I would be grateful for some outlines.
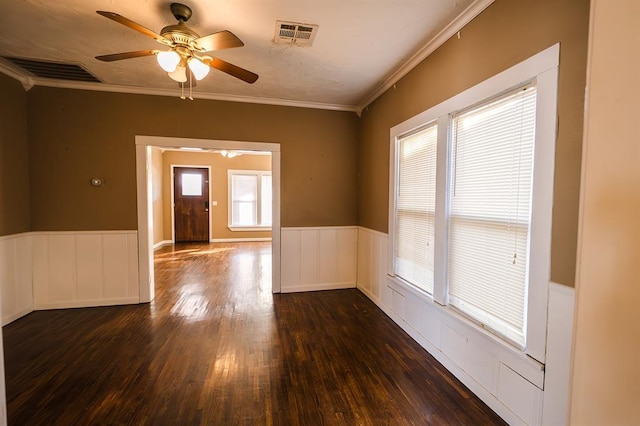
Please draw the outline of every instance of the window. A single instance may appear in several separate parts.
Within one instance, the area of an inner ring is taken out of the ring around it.
[[[551,234],[559,46],[556,45],[428,110],[392,128],[391,135],[389,238],[389,285],[415,288],[412,294],[442,306],[447,315],[460,315],[544,364],[545,356],[547,290],[550,271]]]
[[[431,294],[433,290],[435,203],[436,177],[436,158],[437,126],[433,124],[398,137],[397,142],[396,189],[394,270],[395,275]]]
[[[272,219],[271,208],[272,210],[272,180],[270,171],[251,171],[229,170],[229,228],[250,230],[254,228],[270,228]]]
[[[202,175],[199,173],[182,173],[181,176],[182,182],[181,180],[182,196],[202,196]]]
[[[524,348],[528,255],[528,243],[530,224],[536,101],[536,86],[526,86],[498,99],[454,115],[452,121],[452,139],[448,269],[448,299],[450,304],[505,338]]]

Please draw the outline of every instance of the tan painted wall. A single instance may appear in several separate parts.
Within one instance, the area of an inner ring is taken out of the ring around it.
[[[640,369],[637,364],[640,357],[640,227],[640,125],[638,119],[640,108],[640,89],[637,83],[640,75],[640,31],[640,3],[636,0],[593,0],[592,9],[587,111],[586,116],[577,279],[577,297],[572,396],[571,424],[593,424],[640,425]]]
[[[136,208],[135,135],[165,136],[275,143],[281,143],[281,225],[286,226],[316,226],[355,225],[357,217],[357,153],[358,117],[354,113],[205,100],[183,101],[178,98],[35,87],[28,92],[29,110],[31,180],[38,183],[32,187],[32,222],[34,230],[100,230],[137,228]],[[94,175],[104,177],[106,184],[100,188],[92,188],[87,181]]]
[[[153,239],[154,244],[158,243],[164,240],[163,230],[164,210],[163,185],[163,158],[162,151],[158,148],[153,147],[151,150],[152,199]]]
[[[171,188],[172,184],[171,165],[192,165],[211,166],[211,201],[217,201],[217,206],[211,206],[210,212],[212,239],[251,238],[264,238],[271,237],[271,231],[261,232],[234,232],[228,229],[228,184],[227,173],[228,169],[245,170],[271,170],[271,155],[242,155],[231,159],[222,157],[219,153],[202,153],[166,151],[163,154],[163,165],[164,177],[163,184],[164,212],[164,240],[171,240],[172,236],[171,211]]]
[[[27,94],[20,83],[0,73],[0,232],[0,236],[30,231],[30,201],[28,137],[27,116]]]
[[[372,104],[363,112],[359,151],[359,188],[358,225],[388,233],[388,194],[389,132],[390,128],[415,115],[514,65],[556,43],[561,42],[559,97],[559,132],[557,144],[555,173],[551,279],[559,283],[573,287],[574,279],[583,115],[589,0],[496,0],[493,4],[466,26],[460,33],[460,39],[454,36]]]

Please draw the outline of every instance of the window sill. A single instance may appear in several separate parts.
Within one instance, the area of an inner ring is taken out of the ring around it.
[[[264,227],[256,226],[245,227],[241,226],[228,226],[228,229],[234,232],[269,232],[273,229],[269,226],[262,226]]]

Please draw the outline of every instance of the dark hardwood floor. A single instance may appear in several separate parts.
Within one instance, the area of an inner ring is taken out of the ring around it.
[[[180,245],[156,251],[156,301],[143,305],[46,311],[34,312],[3,328],[9,425],[57,424],[66,425],[90,424],[335,425],[416,425],[431,424],[464,425],[503,424],[502,420],[489,409],[356,289],[277,295],[271,294],[271,249],[269,243]]]

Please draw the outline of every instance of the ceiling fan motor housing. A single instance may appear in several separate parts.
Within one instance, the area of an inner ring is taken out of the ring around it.
[[[196,32],[187,27],[182,21],[177,24],[164,27],[161,31],[161,35],[165,38],[170,40],[176,45],[183,45],[191,47],[195,47],[193,42],[200,37]]]
[[[192,10],[187,6],[183,4],[177,3],[171,3],[170,7],[171,11],[174,16],[178,21],[187,22],[192,15]]]

